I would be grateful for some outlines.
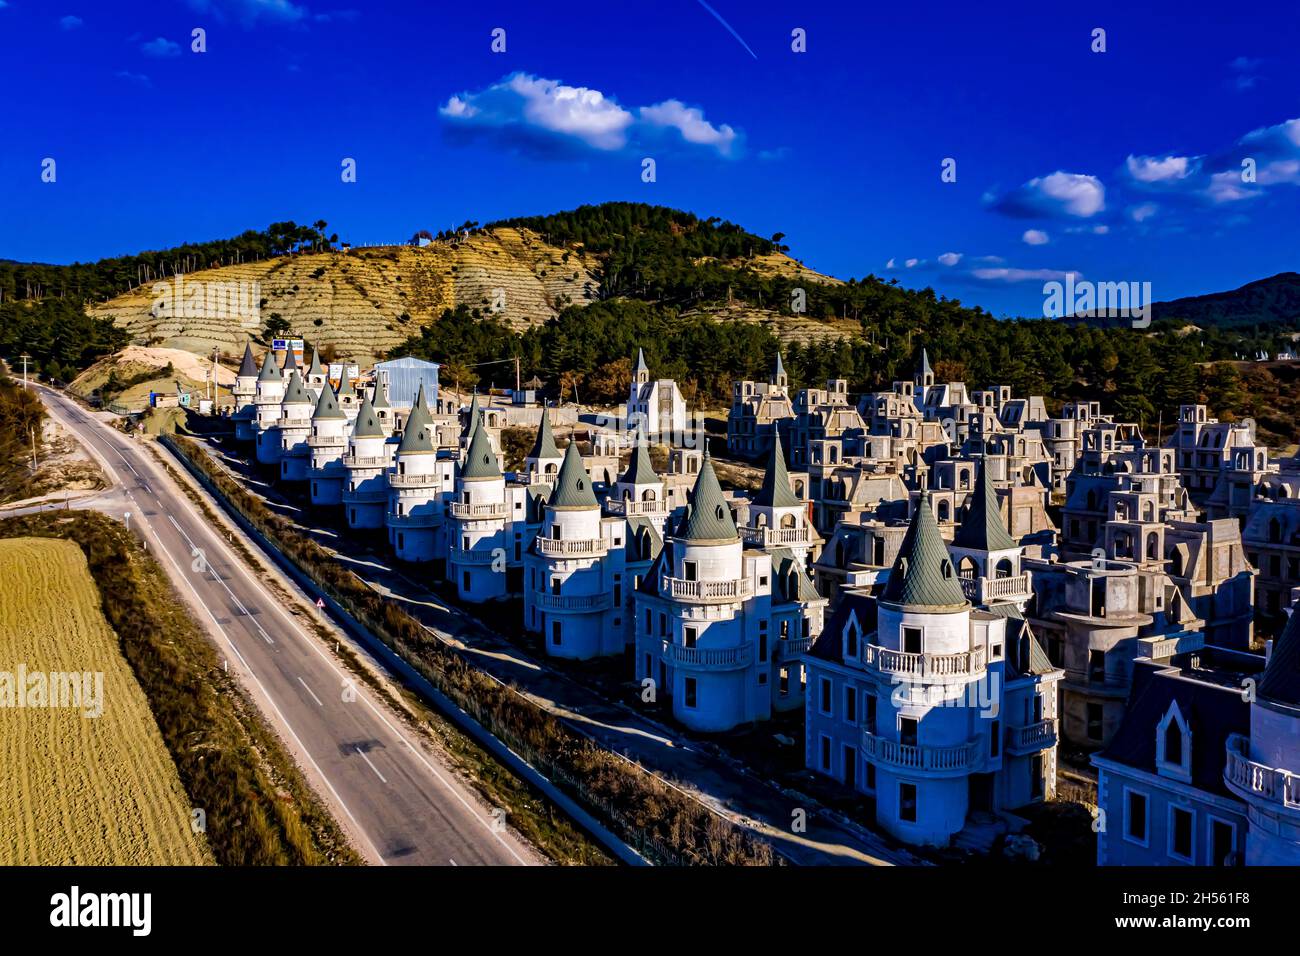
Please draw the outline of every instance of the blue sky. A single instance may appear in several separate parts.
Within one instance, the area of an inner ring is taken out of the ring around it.
[[[1104,2],[1056,13],[1043,4],[805,4],[700,0],[447,4],[344,0],[180,0],[152,2],[0,0],[0,74],[8,108],[0,150],[0,258],[69,262],[230,235],[279,220],[324,220],[349,241],[402,241],[415,232],[614,199],[647,201],[729,218],[762,235],[784,232],[794,254],[811,267],[842,277],[875,273],[1007,314],[1041,314],[1044,281],[1071,270],[1088,280],[1150,281],[1156,300],[1223,289],[1300,266],[1300,13],[1230,4],[1182,3],[1147,12]],[[191,52],[194,28],[206,29],[206,53]],[[344,157],[356,160],[357,182],[339,176]],[[46,157],[57,162],[55,183],[40,181]],[[645,157],[656,162],[656,182],[641,181]],[[956,182],[941,181],[946,158],[956,159]],[[796,28],[806,31],[806,53],[791,50]],[[492,52],[495,28],[505,29],[505,53]],[[1092,52],[1095,28],[1105,29],[1105,53]],[[1242,181],[1243,159],[1254,162],[1254,182]]]

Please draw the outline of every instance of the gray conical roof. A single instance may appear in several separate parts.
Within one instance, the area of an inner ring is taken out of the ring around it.
[[[1268,665],[1258,687],[1258,697],[1261,702],[1271,702],[1291,707],[1300,707],[1300,611],[1293,611],[1274,646]]]
[[[1016,548],[1016,544],[1005,527],[998,503],[997,494],[992,482],[988,477],[987,458],[981,462],[975,488],[965,515],[954,538],[954,545],[961,548],[984,552]]]
[[[468,414],[465,428],[462,432],[462,438],[471,439],[478,426],[481,415],[477,392],[474,392]]]
[[[788,507],[801,507],[801,502],[794,494],[791,488],[783,450],[778,433],[774,429],[772,450],[760,490],[753,500],[753,504],[761,506],[781,508]]]
[[[342,367],[339,387],[337,391],[338,398],[341,399],[347,396],[356,397],[356,391],[349,378],[348,367],[346,363]]]
[[[360,406],[352,434],[354,438],[369,437],[385,437],[383,429],[378,416],[368,398],[365,398]]]
[[[911,608],[922,608],[944,610],[956,609],[966,605],[966,600],[931,508],[929,493],[924,493],[921,498],[881,596],[881,600]]]
[[[619,479],[621,483],[634,485],[654,483],[660,483],[661,480],[654,470],[648,454],[647,445],[639,432],[634,440],[632,453],[627,470]]]
[[[376,380],[373,390],[372,406],[376,409],[392,409],[388,399],[380,382]]]
[[[282,370],[287,373],[298,367],[295,350],[291,347],[286,350],[286,359]]]
[[[638,349],[637,357],[633,373],[648,372],[649,370],[644,355],[643,349],[639,348]]]
[[[556,458],[562,456],[555,442],[549,419],[549,410],[544,407],[538,431],[534,445],[528,456],[530,459],[537,460]]]
[[[548,503],[551,508],[568,510],[573,509],[593,509],[599,506],[593,490],[591,479],[582,463],[581,455],[576,442],[571,440],[565,451],[564,459],[558,474]]]
[[[312,417],[312,421],[327,420],[346,420],[346,415],[340,407],[336,395],[327,381],[321,390]]]
[[[280,368],[275,361],[273,351],[267,351],[263,365],[257,380],[260,382],[265,382],[282,381],[283,379]]]
[[[318,349],[313,348],[312,360],[308,372],[309,376],[315,375],[320,376],[325,374],[324,368],[321,364]]]
[[[398,450],[399,454],[418,452],[435,452],[436,448],[433,441],[433,428],[432,419],[425,402],[423,384],[421,384],[410,414],[406,420]]]
[[[921,363],[919,371],[922,376],[932,374],[932,370],[928,356],[927,350],[923,347],[921,358]]]
[[[245,344],[247,345],[237,375],[240,377],[254,377],[258,375],[258,370],[251,347],[251,342]]]
[[[493,479],[502,477],[486,428],[474,428],[461,471],[461,477],[465,479]]]
[[[783,364],[781,352],[777,351],[776,358],[772,376],[773,383],[777,382],[781,376],[786,374]]]
[[[692,494],[686,517],[677,536],[689,541],[732,541],[738,537],[735,523],[720,486],[710,457],[706,452],[703,463]]]
[[[296,368],[291,371],[283,402],[287,404],[309,404],[313,403],[313,397],[307,388],[298,370]]]

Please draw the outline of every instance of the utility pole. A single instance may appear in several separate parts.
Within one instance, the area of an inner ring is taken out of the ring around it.
[[[31,356],[27,354],[25,354],[20,357],[24,363],[23,372],[24,379],[23,377],[24,388],[28,388],[28,378],[27,374],[28,368],[28,363]]]
[[[520,360],[517,355],[514,360],[516,375],[516,394],[521,390],[520,375]]]
[[[34,475],[37,470],[36,444],[35,439],[34,427],[30,427],[29,432],[31,437],[32,451],[32,471]]]

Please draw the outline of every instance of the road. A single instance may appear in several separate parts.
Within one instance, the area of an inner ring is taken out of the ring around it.
[[[207,620],[202,620],[223,655],[297,758],[306,775],[369,862],[379,864],[461,865],[519,865],[539,862],[535,852],[524,844],[403,724],[397,715],[330,655],[242,561],[144,447],[57,392],[39,388],[49,413],[75,436],[105,470],[113,486],[108,492],[77,501],[75,507],[91,507],[124,519],[142,535],[179,590]]]

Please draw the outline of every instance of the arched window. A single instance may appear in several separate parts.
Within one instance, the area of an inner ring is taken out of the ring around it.
[[[793,529],[796,525],[796,520],[794,516],[789,514],[787,514],[781,517],[781,527],[784,529]]]
[[[1006,579],[1011,577],[1013,573],[1013,564],[1009,558],[1004,557],[998,561],[995,567],[995,578],[1000,579]]]
[[[968,555],[962,557],[959,563],[958,572],[961,578],[969,580],[974,580],[978,574],[978,566],[974,560]]]
[[[1146,522],[1152,522],[1155,518],[1155,512],[1154,505],[1151,501],[1144,502],[1143,513],[1143,520]]]
[[[941,500],[938,504],[938,521],[942,523],[950,522],[951,518],[951,510],[949,502],[945,500]]]
[[[1275,517],[1270,519],[1268,527],[1268,539],[1270,543],[1281,543],[1282,539],[1282,526],[1279,518]]]
[[[768,526],[768,517],[766,513],[759,512],[753,525],[758,528],[764,528]]]
[[[1154,531],[1147,536],[1146,556],[1148,560],[1156,560],[1159,555],[1159,541],[1158,536]]]
[[[1174,576],[1182,576],[1184,572],[1184,561],[1182,549],[1175,547],[1170,554],[1170,573]]]
[[[641,499],[643,501],[652,501],[656,500],[656,495],[653,489],[647,489],[642,492]]]
[[[1170,719],[1164,730],[1164,762],[1181,765],[1183,761],[1183,735],[1181,725],[1177,719]]]

